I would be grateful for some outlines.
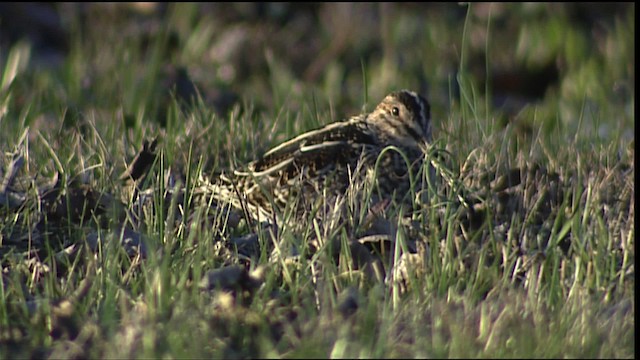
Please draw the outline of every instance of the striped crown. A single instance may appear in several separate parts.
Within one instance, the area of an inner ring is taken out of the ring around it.
[[[375,129],[378,135],[380,142],[386,142],[404,147],[408,147],[430,142],[432,137],[431,131],[430,110],[430,105],[426,99],[413,91],[402,90],[388,94],[367,117],[365,121],[371,124]]]

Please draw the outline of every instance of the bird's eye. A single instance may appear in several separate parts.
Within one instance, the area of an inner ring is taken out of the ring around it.
[[[399,109],[399,108],[394,106],[392,109],[392,115],[397,116],[398,116],[400,112]]]

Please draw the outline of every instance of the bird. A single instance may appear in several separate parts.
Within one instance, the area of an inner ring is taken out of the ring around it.
[[[432,140],[432,131],[430,105],[426,98],[411,90],[399,90],[388,94],[371,112],[366,112],[305,132],[270,149],[261,156],[229,174],[221,173],[218,182],[212,184],[210,189],[215,199],[226,202],[243,211],[256,220],[263,221],[273,218],[274,210],[280,213],[288,208],[294,208],[297,218],[309,212],[322,200],[327,204],[335,203],[336,199],[343,199],[350,188],[362,192],[363,186],[357,187],[369,178],[376,184],[375,201],[406,200],[414,179],[418,177],[429,145]]]

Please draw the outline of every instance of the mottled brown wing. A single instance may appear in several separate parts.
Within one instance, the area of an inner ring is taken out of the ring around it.
[[[281,171],[283,181],[297,177],[304,169],[306,175],[312,177],[317,177],[325,175],[338,168],[344,168],[350,164],[354,168],[363,150],[364,145],[345,141],[327,141],[314,145],[306,145],[295,151],[292,155],[293,160],[285,167]]]
[[[312,163],[317,165],[325,161],[333,160],[330,156],[341,155],[340,151],[351,149],[353,146],[360,147],[375,144],[375,139],[369,133],[361,122],[343,122],[332,124],[320,129],[307,132],[280,145],[267,152],[262,158],[250,164],[250,170],[254,172],[262,172],[274,167],[281,167],[278,165],[284,162],[289,162],[289,165],[301,165],[307,163]]]
[[[291,194],[300,194],[301,190],[305,197],[298,205],[300,210],[305,208],[306,201],[315,198],[313,190],[322,186],[326,179],[331,178],[330,184],[332,192],[343,191],[348,186],[349,181],[347,168],[356,169],[357,163],[363,152],[367,152],[366,145],[344,141],[326,141],[313,145],[305,145],[287,153],[285,157],[274,165],[259,172],[255,171],[247,172],[236,172],[239,187],[250,202],[265,209],[268,214],[271,210],[273,201],[279,207],[286,207],[292,198]]]

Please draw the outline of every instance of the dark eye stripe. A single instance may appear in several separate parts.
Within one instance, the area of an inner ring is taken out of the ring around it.
[[[396,94],[398,99],[412,114],[418,115],[421,113],[422,107],[418,102],[417,97],[406,91],[401,91]]]
[[[393,118],[387,118],[387,126],[391,127],[395,129],[402,134],[407,134],[412,137],[417,141],[422,140],[422,136],[416,132],[415,128],[406,122],[406,119],[402,118],[398,119],[391,117]]]
[[[421,127],[425,132],[425,135],[428,131],[428,129],[430,118],[430,107],[428,101],[421,96],[415,93],[405,90],[403,90],[395,93],[395,97],[415,116],[419,119]]]
[[[403,128],[405,128],[411,137],[413,137],[416,141],[420,141],[422,138],[422,136],[418,134],[414,128],[408,124]]]

